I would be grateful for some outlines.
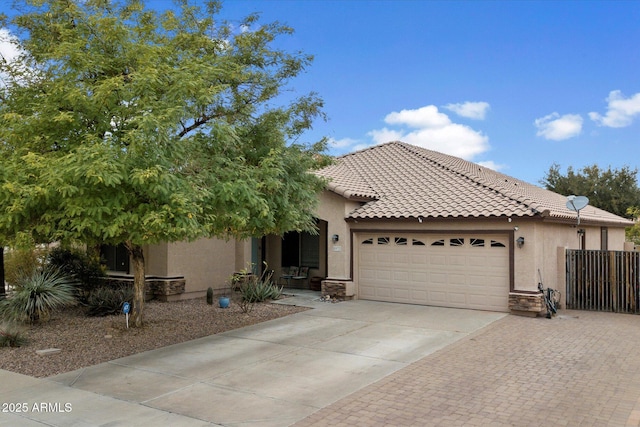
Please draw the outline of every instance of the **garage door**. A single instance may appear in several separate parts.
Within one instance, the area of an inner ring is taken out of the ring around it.
[[[498,311],[508,311],[509,277],[509,260],[508,235],[486,235],[480,234],[440,235],[409,233],[359,234],[355,241],[357,245],[359,295],[360,299]]]

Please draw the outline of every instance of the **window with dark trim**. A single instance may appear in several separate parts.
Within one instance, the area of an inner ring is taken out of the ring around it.
[[[601,227],[601,250],[606,251],[608,250],[608,228],[606,227]]]
[[[282,267],[293,266],[304,266],[312,268],[319,268],[320,248],[320,242],[319,235],[305,232],[294,232],[286,232],[282,241]]]
[[[124,244],[117,245],[101,245],[100,252],[101,261],[106,265],[107,270],[117,272],[129,273],[130,269],[130,259],[128,250]]]

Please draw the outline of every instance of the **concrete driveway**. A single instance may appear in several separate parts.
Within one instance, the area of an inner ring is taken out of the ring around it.
[[[52,425],[56,426],[123,425],[160,425],[183,426],[219,425],[232,426],[288,426],[455,342],[505,316],[500,313],[361,301],[354,301],[331,304],[301,296],[283,301],[290,304],[312,306],[311,310],[252,326],[132,356],[42,380],[0,371],[0,402],[27,402],[30,411],[0,414],[0,425]],[[32,404],[58,402],[46,412],[33,411]],[[67,402],[72,409],[65,412]]]

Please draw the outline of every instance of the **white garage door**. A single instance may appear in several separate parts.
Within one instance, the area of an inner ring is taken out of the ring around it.
[[[485,235],[481,234],[439,235],[411,233],[382,233],[359,234],[355,241],[357,245],[359,298],[372,300],[498,311],[508,311],[509,277],[508,235]]]

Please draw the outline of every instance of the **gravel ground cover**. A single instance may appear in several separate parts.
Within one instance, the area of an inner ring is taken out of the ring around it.
[[[86,317],[84,308],[77,307],[53,314],[48,322],[27,327],[26,332],[28,342],[25,346],[17,348],[0,348],[0,369],[37,377],[47,377],[146,351],[262,322],[306,310],[308,308],[269,303],[255,304],[250,313],[244,313],[236,302],[232,302],[229,308],[223,309],[215,305],[207,305],[204,298],[174,302],[164,302],[149,301],[145,306],[143,328],[127,328],[124,315],[101,317]],[[60,349],[59,353],[39,355],[37,351],[52,348]]]

